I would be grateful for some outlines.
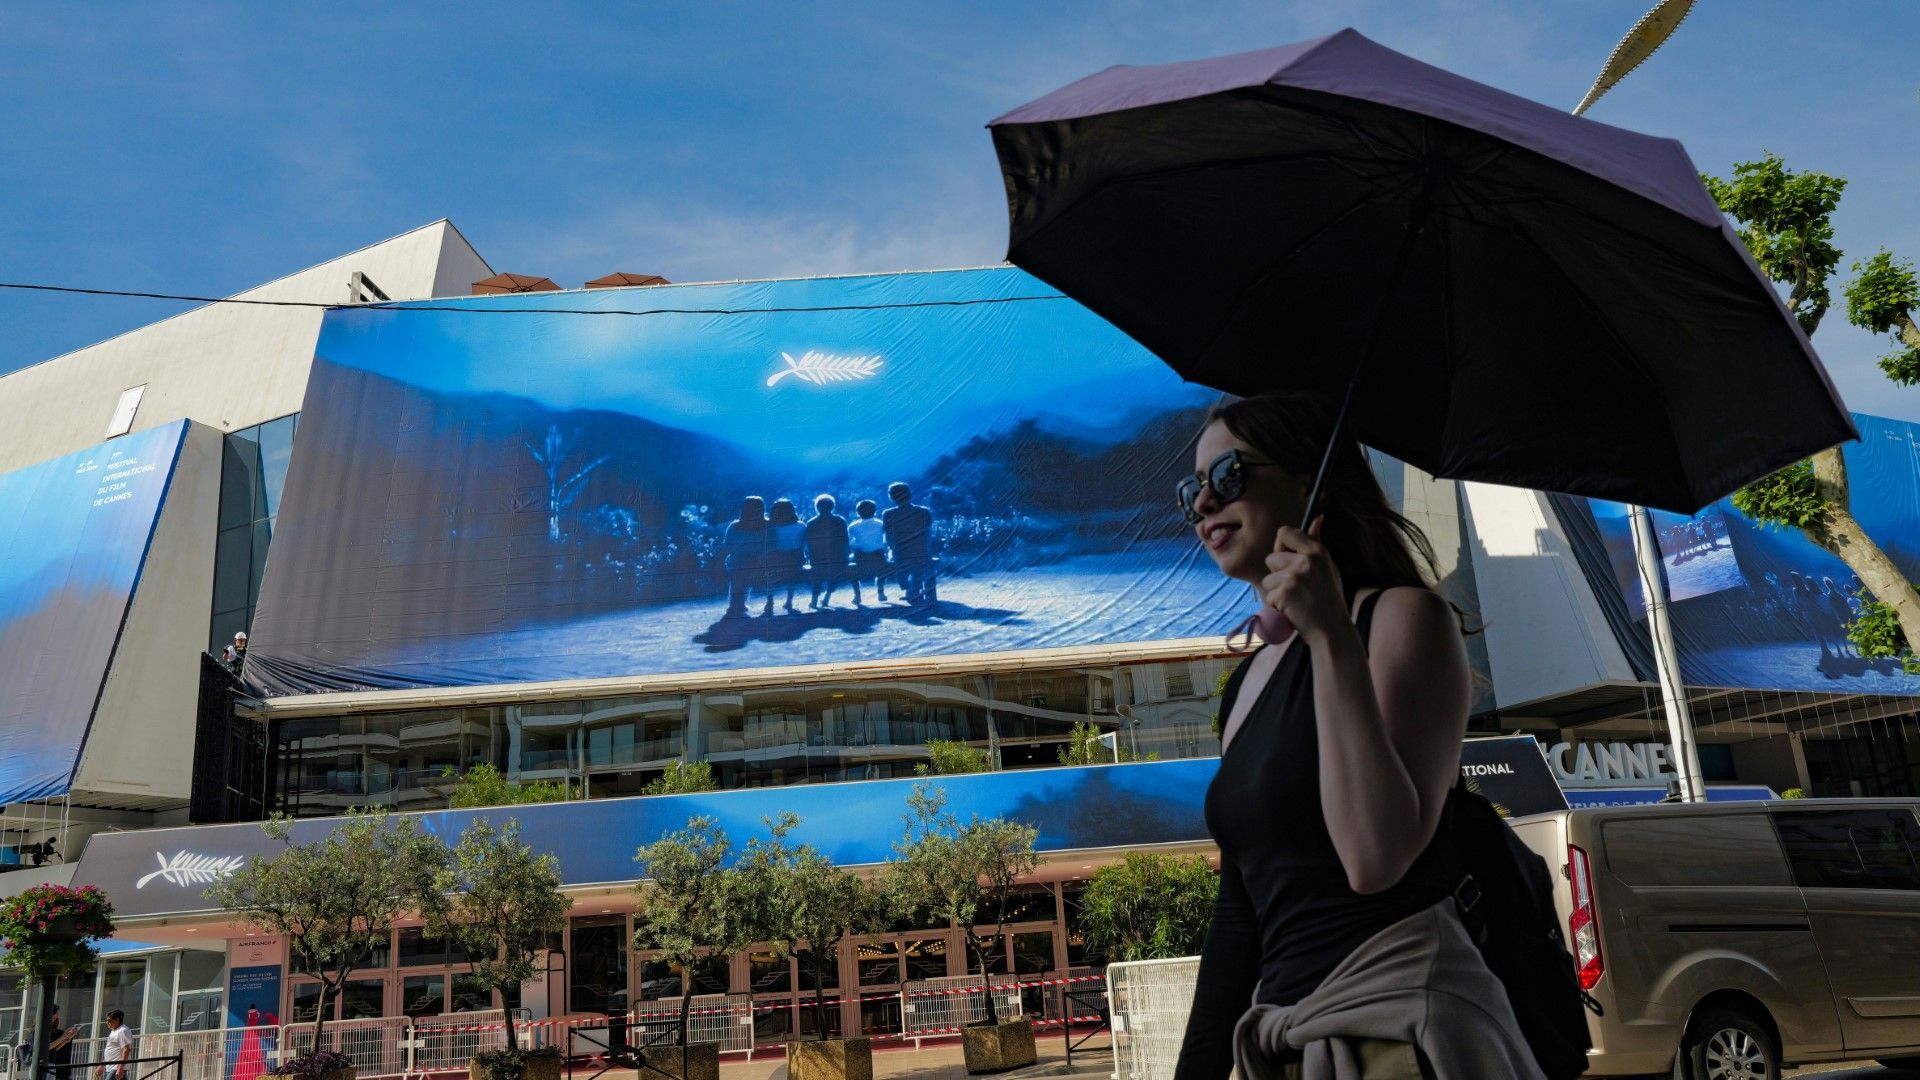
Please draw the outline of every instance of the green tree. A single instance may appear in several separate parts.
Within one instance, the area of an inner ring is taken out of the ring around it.
[[[685,827],[639,849],[635,855],[642,879],[635,887],[639,897],[633,943],[636,950],[654,950],[683,973],[679,1044],[685,1046],[693,988],[693,965],[709,954],[731,957],[755,943],[771,938],[768,863],[773,856],[765,847],[748,849],[741,867],[728,867],[731,842],[715,818],[696,815]],[[780,841],[791,815],[775,823],[774,842]]]
[[[442,770],[441,777],[455,780],[449,798],[449,807],[457,809],[544,803],[564,801],[571,797],[570,784],[547,781],[516,782],[506,779],[494,765],[483,764],[471,767],[464,774],[456,774],[450,766]]]
[[[390,942],[395,922],[406,913],[436,906],[436,888],[448,858],[446,845],[423,832],[415,819],[394,816],[380,808],[351,813],[322,839],[302,845],[292,842],[293,821],[282,817],[263,823],[263,832],[282,847],[275,854],[258,858],[204,890],[209,900],[260,931],[285,936],[297,966],[321,983],[312,1044],[316,1053],[323,1047],[321,1036],[330,1007],[342,986]]]
[[[1089,765],[1110,763],[1159,760],[1156,752],[1142,755],[1130,748],[1116,745],[1111,749],[1100,739],[1106,732],[1091,722],[1074,724],[1069,733],[1069,742],[1058,751],[1058,762],[1063,765]]]
[[[1758,161],[1736,164],[1731,179],[1702,177],[1721,209],[1740,226],[1739,236],[1764,272],[1787,289],[1787,306],[1809,337],[1815,332],[1832,303],[1829,285],[1841,260],[1831,221],[1846,186],[1845,179],[1813,171],[1791,172],[1779,156],[1769,153]],[[1842,560],[1857,576],[1899,633],[1870,635],[1862,655],[1900,658],[1912,671],[1914,648],[1920,641],[1920,593],[1851,514],[1848,469],[1837,446],[1744,487],[1733,496],[1734,507],[1765,526],[1797,528],[1813,542]],[[1920,381],[1920,332],[1913,315],[1920,292],[1912,264],[1884,250],[1851,265],[1855,277],[1844,286],[1848,321],[1891,338],[1896,350],[1882,359],[1881,368],[1897,384],[1910,387]]]
[[[918,782],[909,797],[904,833],[882,875],[881,888],[891,911],[904,918],[924,913],[962,929],[969,950],[981,968],[988,1023],[997,1021],[991,990],[992,972],[1004,950],[1004,934],[980,932],[983,925],[997,928],[1004,923],[1014,884],[1038,866],[1034,846],[1037,829],[1002,819],[981,820],[976,816],[964,825],[947,809],[944,790]]]
[[[973,748],[964,741],[933,739],[925,743],[930,762],[915,764],[916,775],[953,775],[986,772],[991,770],[992,764],[991,754],[986,750]]]
[[[804,977],[811,976],[815,992],[820,1039],[826,1039],[824,980],[837,963],[840,944],[853,927],[866,925],[875,908],[874,891],[858,876],[835,866],[830,859],[809,844],[796,847],[782,847],[774,877],[775,942],[782,950],[796,955]]]
[[[1218,880],[1204,856],[1185,857],[1143,852],[1128,852],[1122,862],[1103,867],[1092,875],[1080,902],[1079,925],[1089,945],[1112,962],[1159,959],[1197,955],[1205,939],[1218,890]]]
[[[681,794],[714,791],[718,788],[710,763],[703,761],[690,763],[675,761],[668,764],[662,775],[649,782],[640,793],[646,795]]]
[[[451,938],[470,959],[470,969],[478,981],[491,989],[504,991],[531,978],[551,936],[563,932],[572,901],[560,893],[562,880],[557,859],[549,854],[537,854],[520,839],[521,823],[510,819],[498,831],[485,821],[475,821],[464,830],[436,878],[435,891],[440,902],[429,905],[424,912],[430,933]],[[507,1051],[516,1055],[519,1049],[512,1010],[506,1012]]]

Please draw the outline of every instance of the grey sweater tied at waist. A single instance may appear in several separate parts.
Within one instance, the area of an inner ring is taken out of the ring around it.
[[[1301,1080],[1364,1080],[1356,1040],[1369,1039],[1408,1043],[1419,1049],[1435,1080],[1545,1080],[1517,1024],[1503,985],[1487,966],[1462,923],[1449,897],[1380,931],[1343,960],[1311,994],[1292,1006],[1255,1005],[1236,1025],[1233,1054],[1243,1080],[1279,1080],[1285,1062],[1298,1062]]]

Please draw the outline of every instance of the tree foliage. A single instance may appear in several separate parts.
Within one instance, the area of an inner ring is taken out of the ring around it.
[[[1860,618],[1848,630],[1864,657],[1900,657],[1910,671],[1920,632],[1920,599],[1891,560],[1852,516],[1845,458],[1836,447],[1747,485],[1733,496],[1734,507],[1756,521],[1771,527],[1791,526],[1847,564],[1867,585]],[[1793,172],[1778,155],[1767,153],[1761,160],[1736,164],[1731,179],[1702,178],[1721,209],[1739,225],[1739,236],[1763,271],[1788,290],[1787,305],[1807,334],[1814,334],[1832,301],[1828,284],[1841,260],[1831,220],[1847,184],[1844,179],[1813,171]],[[1844,286],[1848,322],[1874,333],[1891,335],[1897,349],[1879,362],[1889,379],[1906,387],[1920,382],[1920,329],[1912,315],[1920,299],[1920,281],[1911,262],[1884,250],[1852,265],[1853,279]]]
[[[447,859],[446,845],[423,832],[415,819],[392,816],[381,808],[351,813],[324,838],[304,845],[292,842],[293,821],[282,816],[262,824],[263,832],[282,847],[274,855],[258,858],[205,890],[209,900],[260,931],[285,936],[297,966],[321,982],[313,1045],[317,1050],[332,1000],[351,976],[389,943],[395,922],[404,914],[435,906],[439,880]]]
[[[697,793],[717,790],[718,785],[713,775],[711,764],[705,761],[689,763],[680,761],[675,761],[668,764],[662,775],[649,782],[642,790],[642,795],[656,795]]]
[[[1908,644],[1893,607],[1873,598],[1871,593],[1863,588],[1856,593],[1860,613],[1848,626],[1847,638],[1862,657],[1899,659],[1906,674],[1920,675],[1920,658]],[[1920,584],[1915,584],[1915,591],[1920,593]]]
[[[775,835],[767,847],[767,893],[772,901],[769,939],[779,951],[796,956],[804,981],[810,976],[816,995],[816,1015],[821,1017],[820,1038],[826,1037],[824,984],[828,973],[837,965],[840,943],[854,928],[864,928],[877,912],[875,893],[860,876],[836,867],[828,857],[810,845],[789,846],[784,841],[786,831],[778,826],[797,824],[797,817],[769,823]]]
[[[1731,500],[1735,508],[1758,523],[1773,528],[1794,527],[1812,536],[1824,537],[1831,510],[1819,489],[1811,460],[1802,460],[1749,484],[1735,492]]]
[[[1837,207],[1847,181],[1815,171],[1791,172],[1779,156],[1769,152],[1760,161],[1735,164],[1731,181],[1703,175],[1706,186],[1723,211],[1740,223],[1739,236],[1763,271],[1789,288],[1788,306],[1807,334],[1812,335],[1831,303],[1828,281],[1842,256],[1834,240],[1831,216]]]
[[[468,825],[435,879],[437,900],[424,910],[429,932],[455,940],[468,958],[475,979],[492,989],[503,990],[520,985],[532,977],[552,935],[563,933],[572,901],[560,893],[562,878],[556,857],[537,853],[520,840],[520,822],[511,820],[498,830],[482,820]],[[511,1009],[506,1019],[508,1050],[519,1051]]]
[[[1004,947],[1004,935],[981,932],[981,926],[996,927],[1004,923],[1014,884],[1037,868],[1036,828],[1001,819],[982,820],[976,816],[964,824],[947,810],[944,790],[918,782],[909,797],[903,837],[894,846],[895,857],[886,867],[879,883],[888,906],[897,916],[910,917],[923,913],[962,929],[969,949],[980,966],[986,988]],[[988,1022],[994,1022],[996,1015],[990,990],[985,996]]]
[[[563,801],[571,797],[570,785],[561,782],[543,781],[517,782],[506,779],[494,765],[483,764],[471,767],[464,773],[458,775],[450,796],[450,807],[456,809],[545,803]],[[455,778],[454,770],[450,767],[442,771],[442,777]]]
[[[689,820],[686,827],[640,848],[635,855],[642,879],[635,887],[639,897],[633,944],[636,950],[653,950],[683,973],[680,1042],[684,1046],[693,988],[692,969],[701,958],[710,954],[730,957],[770,937],[771,906],[768,866],[773,856],[768,845],[749,847],[739,867],[727,865],[733,845],[715,818],[697,815]],[[773,843],[779,842],[794,819],[787,815],[768,824],[774,829]]]
[[[1219,882],[1204,856],[1185,857],[1143,852],[1128,852],[1122,862],[1103,867],[1092,876],[1080,902],[1079,925],[1091,947],[1113,962],[1192,956],[1199,953],[1211,919]]]
[[[930,761],[916,764],[915,769],[917,775],[956,775],[992,771],[992,758],[987,750],[974,748],[964,741],[933,739],[925,743]]]

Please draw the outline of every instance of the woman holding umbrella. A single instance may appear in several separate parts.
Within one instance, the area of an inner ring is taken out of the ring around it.
[[[1460,614],[1427,586],[1434,562],[1420,530],[1391,508],[1357,444],[1337,446],[1321,488],[1321,512],[1304,532],[1297,525],[1332,428],[1332,412],[1310,397],[1269,395],[1217,405],[1197,442],[1196,473],[1180,483],[1179,500],[1202,545],[1225,574],[1252,585],[1263,604],[1258,627],[1265,644],[1236,671],[1223,696],[1223,764],[1205,799],[1209,829],[1221,848],[1221,884],[1177,1075],[1180,1080],[1225,1077],[1233,1063],[1236,1022],[1243,1040],[1260,1040],[1263,1020],[1278,1019],[1289,1027],[1326,1023],[1373,1066],[1362,1075],[1418,1078],[1426,1058],[1469,1059],[1480,1076],[1538,1076],[1504,994],[1460,924],[1442,866],[1442,813],[1456,776],[1471,695]],[[1358,994],[1405,1012],[1404,1022],[1343,1027],[1348,999]],[[1478,1002],[1432,1023],[1433,1000]],[[1401,1038],[1365,1037],[1376,1029]]]

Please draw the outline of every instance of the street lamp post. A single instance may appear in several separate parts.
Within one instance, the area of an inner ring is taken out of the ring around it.
[[[1666,582],[1661,572],[1660,554],[1647,509],[1634,504],[1630,508],[1632,532],[1658,680],[1668,726],[1680,798],[1689,802],[1705,801],[1705,792],[1689,705],[1679,667],[1677,649],[1673,639]],[[1640,18],[1616,46],[1588,91],[1572,113],[1582,114],[1665,42],[1692,9],[1694,0],[1664,0]]]

